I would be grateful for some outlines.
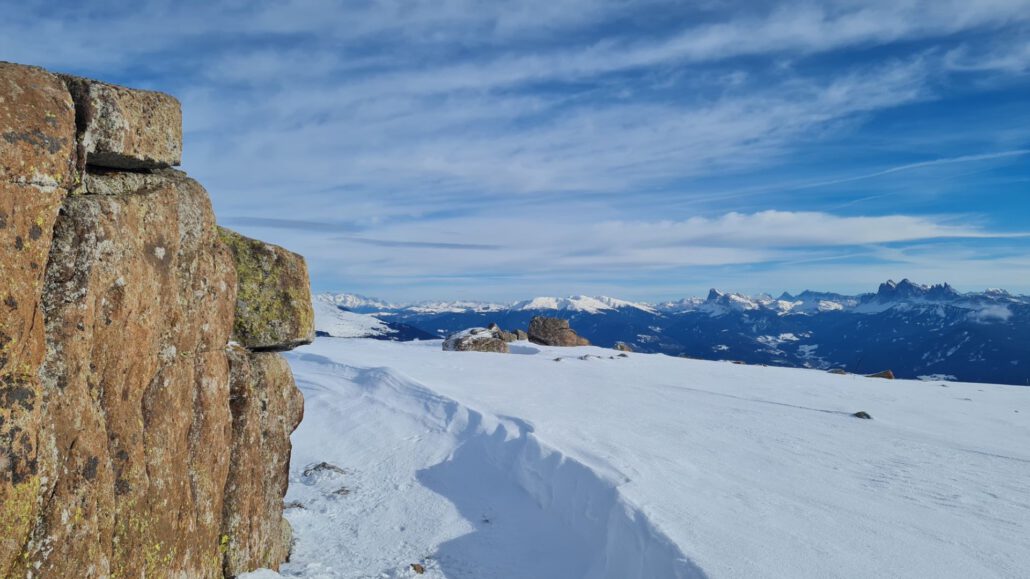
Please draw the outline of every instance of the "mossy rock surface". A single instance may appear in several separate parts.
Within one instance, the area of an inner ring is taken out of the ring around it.
[[[314,318],[307,267],[303,257],[280,247],[246,237],[225,228],[219,228],[219,235],[223,243],[230,249],[235,261],[238,279],[238,288],[235,319],[232,339],[244,347],[254,350],[286,350],[311,342],[314,337]]]

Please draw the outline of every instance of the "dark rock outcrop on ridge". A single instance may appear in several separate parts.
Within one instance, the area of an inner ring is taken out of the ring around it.
[[[569,320],[557,318],[540,316],[535,316],[530,321],[528,332],[529,341],[541,345],[566,347],[590,345],[589,341],[579,336],[570,327]]]
[[[290,451],[289,435],[302,417],[303,401],[284,358],[273,352],[309,342],[314,332],[306,267],[301,256],[217,228],[207,191],[184,173],[173,169],[181,157],[181,114],[178,101],[168,95],[53,74],[38,68],[0,62],[0,276],[5,280],[0,290],[0,577],[229,577],[261,567],[276,568],[288,556],[291,532],[282,515]]]

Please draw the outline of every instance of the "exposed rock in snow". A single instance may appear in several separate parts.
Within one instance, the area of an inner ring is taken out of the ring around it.
[[[539,316],[535,316],[529,324],[528,337],[531,342],[544,345],[565,347],[589,345],[589,341],[579,336],[570,327],[569,320]]]
[[[443,342],[442,347],[444,351],[470,351],[504,353],[509,353],[509,348],[507,342],[503,337],[500,330],[495,326],[492,328],[471,328],[451,335]]]

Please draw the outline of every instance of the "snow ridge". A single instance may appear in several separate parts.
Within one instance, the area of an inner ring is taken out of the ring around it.
[[[325,409],[344,400],[359,401],[366,410],[356,411],[352,401],[344,404],[347,415],[374,411],[388,417],[391,430],[416,433],[422,447],[439,449],[441,440],[452,452],[418,469],[415,476],[421,486],[453,503],[463,518],[475,524],[485,523],[483,531],[461,536],[439,545],[428,566],[426,577],[595,577],[612,579],[701,578],[706,576],[648,518],[620,495],[619,486],[629,481],[621,474],[587,466],[537,438],[532,425],[521,419],[481,412],[437,393],[388,367],[360,368],[340,364],[318,355],[302,354],[289,356],[306,397]],[[296,462],[289,498],[304,498],[311,509],[287,511],[299,536],[294,561],[283,568],[284,575],[317,571],[329,573],[375,573],[384,577],[408,576],[403,569],[375,568],[375,561],[363,570],[351,565],[351,569],[315,567],[304,559],[324,557],[327,537],[318,536],[322,527],[335,537],[346,533],[335,526],[342,518],[329,503],[315,502],[320,481],[307,481],[301,473],[303,462]],[[501,531],[508,524],[507,539],[495,538],[501,552],[481,561],[467,560],[468,552],[450,544],[477,540],[474,535]],[[539,542],[525,550],[531,553],[543,546],[554,554],[527,557],[518,542]],[[377,534],[368,527],[381,523],[376,516],[360,519],[360,534]],[[328,421],[317,428],[318,439],[327,436]],[[360,446],[370,443],[351,436],[344,439]],[[312,519],[320,514],[327,518],[322,524]],[[327,391],[327,376],[337,383]],[[305,438],[307,425],[303,425],[298,435]]]
[[[589,544],[589,569],[583,576],[615,579],[684,578],[706,577],[646,516],[624,500],[618,492],[619,481],[606,477],[540,441],[529,424],[511,417],[486,419],[486,424],[498,421],[492,432],[484,424],[483,414],[463,407],[469,421],[464,442],[448,462],[457,463],[489,464],[497,473],[508,473],[541,508],[552,513]]]

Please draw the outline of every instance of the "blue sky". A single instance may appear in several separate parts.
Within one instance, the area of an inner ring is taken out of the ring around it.
[[[0,58],[172,93],[184,103],[185,169],[208,187],[221,223],[305,254],[316,290],[353,291],[395,300],[471,298],[498,300],[578,293],[655,300],[702,294],[711,286],[753,293],[803,290],[871,291],[887,277],[951,283],[964,291],[995,287],[1030,293],[1030,0],[900,0],[773,2],[566,0],[495,2],[460,0],[355,2],[322,0],[77,2],[1,1]]]

